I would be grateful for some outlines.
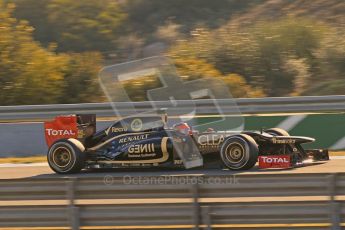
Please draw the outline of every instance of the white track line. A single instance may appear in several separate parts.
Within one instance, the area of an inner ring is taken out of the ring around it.
[[[308,116],[304,114],[302,115],[295,115],[287,117],[287,118],[278,125],[276,126],[283,129],[284,129],[288,131],[292,130],[294,128]]]
[[[345,159],[345,156],[331,156],[330,159],[333,160],[341,160]]]
[[[26,164],[20,163],[8,163],[0,164],[0,168],[4,168],[17,167],[33,167],[48,166],[48,163],[43,162],[41,163],[30,163]]]
[[[330,149],[337,150],[344,149],[345,145],[345,137],[341,138],[343,139],[338,140],[335,144],[330,147]]]

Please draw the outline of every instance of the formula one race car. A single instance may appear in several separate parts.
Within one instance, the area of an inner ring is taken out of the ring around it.
[[[314,138],[295,136],[291,136],[284,130],[277,128],[268,129],[263,131],[253,131],[235,132],[215,131],[211,129],[200,133],[191,129],[187,123],[179,123],[167,129],[167,116],[137,117],[129,117],[118,121],[106,129],[96,132],[96,115],[71,115],[56,117],[54,121],[45,123],[45,133],[46,141],[49,147],[47,158],[51,169],[58,173],[76,173],[85,168],[141,168],[164,167],[175,167],[188,168],[204,166],[213,162],[220,162],[224,166],[232,170],[243,170],[250,169],[259,161],[259,168],[290,168],[301,164],[305,161],[329,161],[328,150],[306,150],[301,147],[303,143],[313,142]]]

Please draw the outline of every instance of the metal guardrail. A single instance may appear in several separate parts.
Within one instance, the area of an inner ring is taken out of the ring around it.
[[[257,175],[217,176],[178,176],[179,180],[163,177],[146,177],[145,182],[150,180],[151,184],[129,184],[121,177],[115,177],[111,180],[100,178],[73,178],[67,179],[61,178],[5,180],[0,180],[0,203],[14,200],[18,202],[9,206],[0,206],[0,227],[69,227],[76,230],[81,227],[120,226],[126,226],[126,229],[137,229],[141,226],[160,228],[187,229],[201,229],[234,228],[240,226],[244,229],[286,229],[287,225],[289,229],[326,229],[341,230],[341,223],[345,223],[345,201],[339,198],[345,194],[345,174],[293,174],[271,175],[261,174]],[[43,205],[49,201],[60,201],[66,201],[66,205],[54,204]],[[194,181],[199,183],[176,183],[176,181]],[[27,205],[22,205],[23,200],[32,202]],[[271,199],[265,201],[265,197]]]
[[[317,112],[336,112],[345,111],[345,95],[338,96],[317,96],[295,97],[256,98],[250,99],[233,99],[235,100],[226,99],[208,100],[178,101],[178,105],[176,108],[174,102],[168,101],[146,102],[132,102],[134,103],[122,102],[116,103],[116,108],[124,115],[133,115],[133,105],[138,113],[145,112],[152,110],[152,103],[154,103],[156,108],[169,108],[169,113],[181,115],[185,112],[189,113],[191,108],[196,108],[197,114],[207,115],[217,113],[215,106],[221,107],[224,114],[239,114],[239,112],[246,114],[275,113]],[[49,119],[57,115],[77,113],[94,113],[101,117],[113,117],[114,113],[110,103],[86,103],[84,104],[67,104],[45,105],[11,106],[0,106],[0,120],[8,120]]]

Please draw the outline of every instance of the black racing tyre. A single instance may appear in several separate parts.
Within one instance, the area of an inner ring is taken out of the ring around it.
[[[51,169],[57,173],[62,174],[68,174],[77,173],[81,171],[84,167],[85,163],[85,156],[83,152],[72,142],[67,139],[63,139],[57,141],[49,148],[47,156],[48,163]]]
[[[238,135],[231,136],[224,141],[222,145],[220,150],[220,154],[222,161],[226,167],[232,170],[244,170],[252,168],[256,164],[258,157],[258,153],[259,151],[258,146],[254,139],[250,136],[245,134],[240,134]]]
[[[265,132],[270,134],[274,136],[290,136],[290,135],[286,130],[279,128],[273,128],[265,130]]]

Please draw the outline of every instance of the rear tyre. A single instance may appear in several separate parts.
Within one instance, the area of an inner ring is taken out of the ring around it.
[[[250,136],[245,134],[241,134],[239,135],[231,136],[224,141],[222,145],[220,150],[220,154],[222,161],[226,167],[232,170],[244,170],[252,168],[256,164],[258,157],[258,146],[254,139]]]
[[[66,139],[63,139],[56,142],[49,148],[47,156],[48,163],[51,169],[57,173],[62,174],[68,174],[77,173],[81,171],[84,167],[85,160],[84,157],[84,153],[72,142]]]
[[[272,129],[265,130],[265,132],[270,134],[274,136],[290,136],[290,135],[286,130],[279,128],[270,128]]]

